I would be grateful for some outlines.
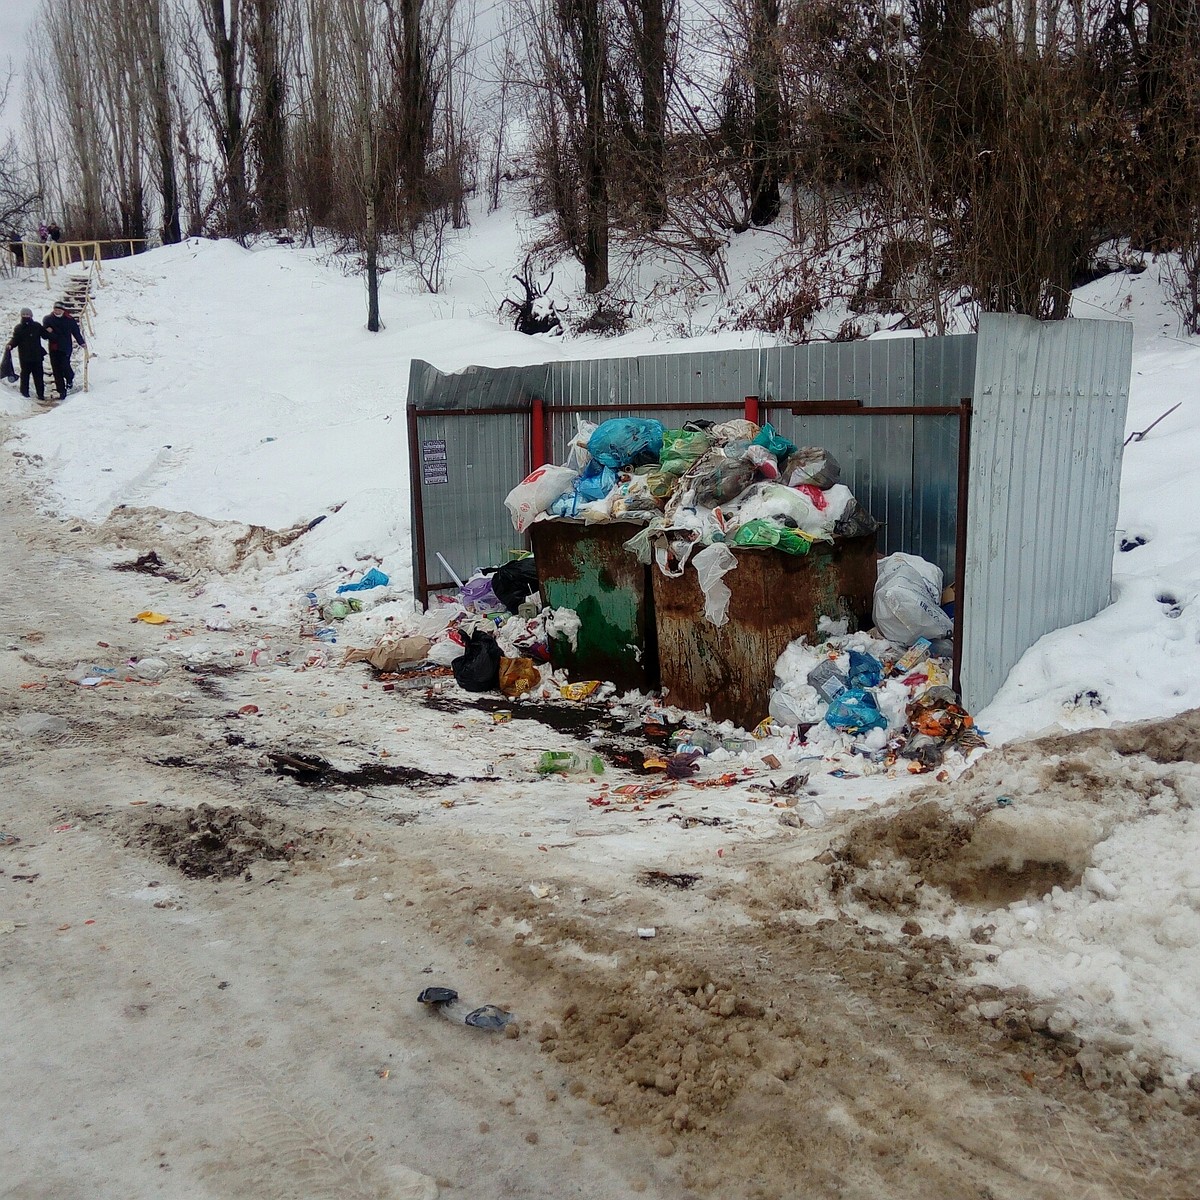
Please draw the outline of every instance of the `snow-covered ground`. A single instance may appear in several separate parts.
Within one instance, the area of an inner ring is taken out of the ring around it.
[[[504,329],[496,310],[520,261],[521,232],[502,213],[483,218],[454,243],[445,293],[431,296],[402,271],[385,276],[381,301],[384,332],[367,333],[363,283],[331,255],[310,249],[196,241],[105,265],[89,330],[89,389],[44,412],[5,389],[0,399],[19,424],[18,449],[36,460],[47,508],[58,515],[152,532],[186,556],[187,521],[171,513],[284,530],[326,518],[292,546],[230,553],[225,575],[210,569],[222,556],[207,549],[206,601],[225,604],[233,619],[255,611],[280,624],[294,621],[298,599],[311,590],[325,591],[374,565],[395,581],[386,604],[346,623],[367,640],[382,618],[411,613],[409,499],[404,405],[410,358],[421,357],[444,370],[574,357],[756,345],[762,335],[724,332],[682,342],[668,336],[688,321],[651,326],[617,340],[531,339]],[[1110,751],[1111,772],[1096,767],[1091,788],[1057,788],[1043,770],[994,779],[984,758],[967,790],[979,804],[1002,787],[1014,811],[1038,816],[1019,836],[1032,843],[1049,824],[1083,876],[1079,886],[979,911],[979,904],[927,905],[923,917],[967,945],[974,927],[991,923],[993,954],[974,967],[981,981],[1026,988],[1080,1032],[1126,1039],[1139,1053],[1164,1053],[1175,1072],[1200,1071],[1200,1028],[1186,1002],[1200,984],[1200,822],[1192,817],[1198,795],[1190,766],[1134,804],[1119,757]],[[1076,294],[1076,316],[1130,318],[1137,331],[1128,430],[1141,430],[1178,402],[1181,407],[1125,452],[1119,528],[1114,537],[1114,603],[1089,622],[1048,635],[1028,652],[978,722],[994,745],[1052,730],[1074,731],[1148,718],[1168,719],[1200,704],[1200,537],[1196,519],[1200,464],[1200,340],[1181,337],[1152,265],[1141,274],[1111,274]],[[903,779],[824,780],[820,803],[829,811],[906,804],[914,783]],[[24,303],[40,314],[50,302],[40,275],[0,281],[0,318],[12,324]],[[239,529],[209,534],[233,543]]]

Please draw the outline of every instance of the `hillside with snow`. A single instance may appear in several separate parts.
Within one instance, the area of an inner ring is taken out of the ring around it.
[[[1200,777],[1191,709],[1200,707],[1200,540],[1194,517],[1200,492],[1200,340],[1181,337],[1154,264],[1101,277],[1074,294],[1075,316],[1129,319],[1136,330],[1128,433],[1158,426],[1125,448],[1112,603],[1090,621],[1049,634],[1028,651],[978,722],[989,742],[936,780],[869,771],[849,754],[825,757],[782,736],[709,755],[698,787],[624,803],[591,782],[540,777],[534,764],[558,733],[458,692],[425,706],[384,693],[333,655],[391,630],[426,631],[413,605],[405,389],[413,357],[442,368],[761,345],[765,336],[739,330],[679,336],[717,321],[723,298],[645,322],[618,338],[523,337],[498,317],[526,232],[494,213],[456,238],[445,291],[432,296],[401,271],[384,277],[381,333],[366,332],[363,283],[347,261],[324,249],[196,240],[104,264],[88,322],[88,388],[47,409],[0,391],[9,455],[35,505],[15,504],[11,536],[64,588],[96,569],[95,627],[79,616],[91,594],[21,607],[7,670],[22,688],[11,727],[28,741],[52,732],[54,688],[66,689],[71,721],[96,742],[65,740],[64,754],[111,747],[103,791],[115,806],[144,803],[139,766],[211,769],[199,782],[234,805],[264,786],[283,813],[309,754],[384,771],[407,759],[420,774],[401,813],[370,790],[335,801],[346,821],[397,819],[447,880],[429,894],[449,913],[476,852],[510,912],[492,922],[516,946],[555,947],[563,974],[623,962],[628,949],[590,950],[577,922],[610,918],[620,937],[671,947],[736,939],[762,917],[765,949],[747,946],[786,1012],[797,982],[766,970],[803,937],[831,956],[819,978],[841,979],[848,924],[869,952],[899,953],[950,1015],[962,1037],[1024,1044],[1036,1032],[1089,1091],[1171,1089],[1176,1109],[1200,1076],[1200,1023],[1191,1000],[1200,984]],[[353,899],[390,905],[410,884],[408,852],[381,851],[378,830],[361,824],[332,859],[354,876]],[[374,566],[393,581],[339,625],[337,648],[299,639],[309,592],[325,597]],[[40,314],[68,282],[31,272],[0,279],[0,315],[11,322],[24,304]],[[719,881],[648,912],[629,899],[631,865],[670,877]],[[125,693],[103,691],[111,643],[163,665]],[[603,1018],[677,969],[634,954]],[[170,702],[186,715],[225,722],[203,754],[191,732],[159,734],[155,705]],[[762,789],[803,771],[808,785],[802,807],[781,814]],[[107,570],[151,549],[172,573],[157,579]],[[649,699],[604,697],[618,726],[647,716]],[[74,669],[46,658],[45,631],[70,640]],[[442,961],[450,952],[427,946],[423,911],[412,959]],[[645,1122],[682,1140],[678,1106]],[[471,908],[454,927],[465,947],[482,937]],[[869,961],[859,982],[874,996],[887,969]],[[363,945],[329,973],[353,971],[374,952]],[[645,1054],[669,1056],[689,1018]],[[261,783],[271,753],[294,773]],[[136,618],[161,606],[171,619],[157,631]],[[256,920],[245,916],[233,944],[254,944]],[[642,787],[644,775],[612,771],[611,786]],[[562,1061],[606,1064],[608,1051],[594,1048]],[[425,985],[407,961],[394,971],[408,989]],[[674,983],[662,1015],[697,986]],[[487,984],[491,960],[459,971]],[[667,1090],[660,1066],[633,1072]],[[160,895],[108,883],[104,895]],[[40,549],[35,529],[53,529],[54,550]],[[132,731],[126,713],[144,711],[146,731]],[[558,283],[565,301],[579,284],[568,275]],[[625,1116],[648,1104],[642,1084]],[[1061,1087],[1062,1064],[1038,1086]],[[745,1020],[741,1038],[767,1036]],[[209,690],[187,691],[198,670]]]

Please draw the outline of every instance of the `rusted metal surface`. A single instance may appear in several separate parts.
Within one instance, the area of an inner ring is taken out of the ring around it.
[[[790,642],[803,636],[816,641],[818,619],[850,617],[852,629],[869,626],[876,571],[875,535],[815,544],[808,555],[792,556],[775,550],[735,549],[738,567],[723,577],[731,592],[729,621],[719,628],[705,619],[703,596],[695,572],[689,568],[680,578],[668,578],[655,568],[652,573],[661,681],[669,704],[698,712],[709,711],[715,720],[730,720],[750,730],[766,715],[775,662]]]
[[[571,521],[536,522],[530,530],[543,603],[576,611],[582,624],[574,648],[563,636],[550,641],[551,665],[566,670],[574,680],[605,679],[624,689],[655,690],[660,685],[654,608],[647,568],[623,546],[639,527],[628,522],[588,526]]]

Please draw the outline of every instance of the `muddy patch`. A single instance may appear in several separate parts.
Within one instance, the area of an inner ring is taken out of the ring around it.
[[[366,763],[352,769],[338,768],[320,756],[289,752],[270,751],[265,755],[276,774],[291,779],[303,787],[353,789],[402,786],[417,789],[441,788],[459,782],[490,782],[480,778],[428,772],[416,767],[375,763]]]
[[[643,886],[664,890],[690,890],[702,878],[698,874],[682,873],[670,873],[658,870],[648,870],[641,873],[638,877],[638,882]]]
[[[158,805],[127,821],[125,846],[147,851],[190,878],[223,879],[241,875],[254,863],[260,861],[290,861],[313,856],[312,836],[269,816],[258,806],[239,808],[203,804],[194,808],[174,809]]]
[[[1060,816],[1054,828],[1047,828],[1045,813],[1035,817],[1002,806],[979,813],[951,811],[932,799],[893,816],[868,819],[852,830],[840,851],[833,852],[836,862],[831,878],[835,891],[849,885],[852,894],[874,908],[914,911],[920,904],[919,890],[928,885],[944,890],[958,902],[991,908],[1017,901],[1039,898],[1057,886],[1068,890],[1078,885],[1095,839],[1090,826]]]
[[[186,577],[170,569],[155,551],[151,550],[133,560],[113,565],[115,571],[140,573],[154,576],[172,582],[182,582]]]

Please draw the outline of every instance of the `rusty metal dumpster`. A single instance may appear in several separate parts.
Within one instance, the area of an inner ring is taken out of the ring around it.
[[[693,569],[676,578],[651,571],[661,682],[668,704],[697,712],[709,711],[715,720],[729,720],[750,730],[766,715],[775,662],[789,643],[802,636],[817,639],[819,618],[851,618],[851,629],[869,627],[876,572],[876,539],[873,535],[814,544],[808,555],[794,556],[770,549],[735,548],[738,567],[723,577],[731,592],[728,623],[718,628],[704,617],[704,597]]]
[[[660,685],[654,608],[648,569],[623,547],[640,526],[629,523],[587,525],[566,521],[535,522],[531,535],[543,604],[575,610],[582,622],[574,648],[566,637],[552,638],[549,649],[552,666],[564,669],[574,678],[609,680],[620,688],[653,691]]]

